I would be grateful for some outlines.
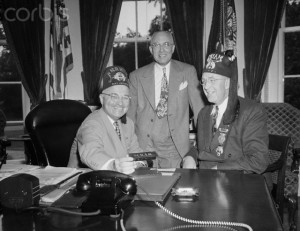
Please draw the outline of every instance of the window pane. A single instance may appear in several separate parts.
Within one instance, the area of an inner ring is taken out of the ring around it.
[[[286,27],[296,26],[300,26],[300,0],[290,0],[287,2],[286,9]]]
[[[149,45],[150,41],[148,42],[142,42],[138,43],[138,58],[139,64],[138,62],[138,67],[141,67],[146,65],[152,62],[153,60],[152,56],[149,50]]]
[[[160,15],[160,1],[137,1],[138,8],[137,6],[138,12],[138,28],[139,36],[145,37],[149,35],[149,31],[151,27],[151,22],[155,17]],[[117,30],[118,37],[134,37],[136,30],[136,22],[135,1],[123,1],[119,19]],[[163,7],[165,7],[164,5],[163,3]]]
[[[288,103],[299,109],[300,109],[300,78],[285,78],[284,83],[284,102]]]
[[[300,57],[300,32],[292,32],[290,33],[285,33],[285,75],[293,75],[300,74],[300,61],[299,63]]]
[[[127,42],[129,43],[115,43],[113,50],[113,55],[114,65],[119,65],[125,68],[125,69],[128,73],[128,74],[136,69],[135,66],[135,43],[131,42]],[[141,67],[148,64],[152,62],[152,56],[149,50],[149,42],[138,42],[138,50],[138,67]]]
[[[0,106],[1,108],[4,112],[7,119],[7,121],[21,121],[23,120],[22,99],[22,93],[21,84],[0,84]]]
[[[14,62],[14,60],[11,52],[7,45],[1,45],[0,48],[0,82],[7,81],[21,81],[17,71],[17,68]]]
[[[113,51],[113,59],[114,65],[119,65],[125,68],[125,70],[129,73],[134,70],[135,70],[135,54],[134,49],[135,51],[134,45],[135,47],[134,43],[130,42],[131,43],[118,43],[114,44]]]

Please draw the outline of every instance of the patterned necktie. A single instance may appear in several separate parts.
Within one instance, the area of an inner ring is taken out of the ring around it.
[[[117,121],[113,123],[118,136],[119,136],[120,141],[121,139],[121,135],[119,126]]]
[[[158,117],[160,119],[167,115],[167,111],[168,93],[168,86],[166,73],[166,69],[164,66],[163,71],[163,76],[161,82],[161,91],[160,100],[157,106],[156,112]]]
[[[211,116],[212,114],[212,132],[213,136],[214,136],[217,130],[216,122],[218,115],[218,110],[219,110],[218,106],[215,106],[213,109]]]

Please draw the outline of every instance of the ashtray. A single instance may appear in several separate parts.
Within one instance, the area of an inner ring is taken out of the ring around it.
[[[194,201],[198,198],[199,194],[199,189],[197,188],[183,187],[179,187],[177,188],[172,188],[171,194],[174,198],[176,201],[183,202],[190,202]]]

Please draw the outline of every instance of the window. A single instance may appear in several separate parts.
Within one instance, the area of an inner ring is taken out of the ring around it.
[[[162,0],[126,0],[123,1],[116,34],[114,41],[113,52],[112,56],[114,65],[119,65],[124,67],[128,73],[151,62],[152,58],[149,48],[150,37],[154,32],[162,29],[165,30],[170,30],[171,27],[167,15],[165,5]]]
[[[285,16],[283,20],[283,35],[284,63],[283,67],[284,89],[284,101],[300,109],[300,0],[289,0],[287,2]]]
[[[8,124],[16,123],[20,123],[23,121],[22,92],[22,87],[21,80],[19,75],[11,52],[7,44],[6,38],[3,27],[2,23],[0,23],[0,107],[3,111],[6,117]]]

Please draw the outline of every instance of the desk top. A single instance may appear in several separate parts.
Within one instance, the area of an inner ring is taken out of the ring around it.
[[[283,230],[279,216],[269,193],[263,177],[260,175],[244,174],[240,172],[232,171],[198,170],[177,169],[176,172],[181,172],[181,177],[176,186],[185,187],[195,187],[199,188],[199,198],[194,202],[176,202],[170,194],[164,205],[170,211],[183,217],[196,220],[220,221],[237,222],[244,223],[250,226],[256,231],[269,231]],[[84,217],[58,213],[51,213],[46,216],[39,215],[35,213],[2,215],[0,221],[0,230],[6,231],[23,230],[42,230],[42,231],[62,229],[67,230],[122,230],[119,221],[107,216],[102,216]],[[177,219],[171,216],[160,208],[153,202],[139,201],[135,201],[133,205],[125,210],[124,219],[124,225],[127,231],[146,230],[183,230],[192,229],[194,225]],[[239,227],[208,227],[198,225],[196,230],[247,230]]]

